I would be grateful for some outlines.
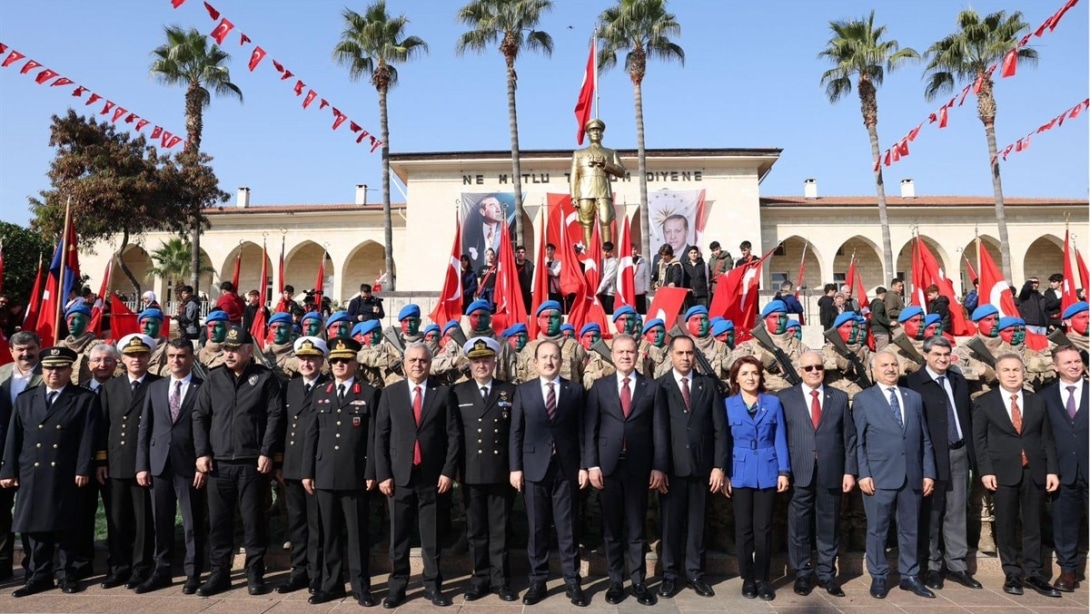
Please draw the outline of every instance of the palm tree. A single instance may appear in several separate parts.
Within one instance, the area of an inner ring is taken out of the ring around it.
[[[958,31],[945,37],[929,47],[925,55],[928,61],[925,71],[927,82],[925,93],[927,100],[933,100],[943,93],[953,91],[957,82],[971,81],[978,85],[977,104],[978,115],[984,126],[988,149],[995,203],[1003,273],[1007,280],[1011,279],[1011,261],[994,125],[997,108],[993,89],[994,85],[988,67],[999,61],[1017,45],[1022,35],[1031,26],[1023,20],[1023,14],[1017,11],[1008,16],[1003,10],[988,14],[982,19],[972,8],[959,12],[957,19]],[[1036,50],[1020,46],[1016,53],[1019,64],[1036,65],[1038,57]]]
[[[146,271],[151,274],[173,282],[175,294],[179,293],[179,288],[184,285],[184,280],[191,275],[191,245],[181,237],[175,237],[165,242],[160,241],[160,247],[151,253],[151,257],[157,264]],[[205,258],[202,261],[199,274],[213,271]]]
[[[666,11],[666,0],[617,0],[617,4],[603,11],[598,18],[598,36],[602,42],[598,57],[599,70],[606,70],[616,65],[618,51],[628,50],[625,60],[625,67],[634,86],[634,96],[637,143],[640,206],[639,217],[641,236],[641,251],[647,256],[650,251],[650,231],[647,200],[646,161],[642,96],[642,81],[646,73],[648,59],[676,60],[684,64],[684,50],[669,38],[680,35],[680,26],[676,20],[675,15]]]
[[[523,232],[523,207],[516,99],[517,75],[514,64],[523,47],[531,51],[540,51],[551,57],[554,42],[548,33],[536,29],[542,15],[552,9],[552,0],[472,0],[458,11],[458,20],[474,29],[460,35],[456,48],[457,53],[462,54],[469,50],[482,52],[490,45],[499,42],[499,49],[506,62],[508,110],[510,131],[514,193],[516,213],[516,236],[520,245],[525,244]]]
[[[396,276],[394,272],[392,220],[390,196],[389,137],[387,98],[388,90],[397,84],[398,74],[394,64],[400,64],[426,53],[428,49],[427,42],[416,36],[405,36],[405,29],[410,20],[403,14],[393,18],[386,12],[385,0],[377,0],[368,6],[362,15],[346,8],[343,13],[344,25],[340,42],[334,47],[333,58],[339,63],[348,67],[351,79],[356,80],[369,75],[371,84],[377,89],[380,114],[383,212],[384,216],[385,264],[391,290],[396,289]]]
[[[853,77],[858,81],[857,85],[864,125],[869,135],[872,160],[877,160],[880,154],[877,129],[878,115],[876,88],[883,83],[885,72],[892,72],[910,59],[919,60],[919,54],[911,48],[900,49],[897,40],[881,40],[886,30],[885,26],[875,26],[874,21],[874,10],[866,19],[831,21],[829,26],[833,34],[824,50],[819,53],[819,58],[827,59],[835,66],[822,74],[821,83],[831,104],[851,93]],[[883,259],[887,280],[895,274],[882,167],[878,166],[874,172],[876,184],[878,210],[882,234]]]
[[[186,143],[181,159],[183,164],[198,165],[203,126],[203,111],[210,104],[213,93],[220,96],[236,97],[242,102],[242,91],[231,81],[229,70],[226,65],[229,55],[219,47],[207,44],[205,35],[194,28],[185,30],[178,26],[166,26],[165,31],[167,43],[154,49],[150,73],[160,82],[167,85],[180,85],[185,87]],[[200,271],[200,234],[202,230],[202,215],[199,209],[193,212],[190,241],[191,245],[190,264],[191,283],[195,293],[199,291]]]

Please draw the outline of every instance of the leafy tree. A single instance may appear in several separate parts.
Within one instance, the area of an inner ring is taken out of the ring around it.
[[[184,173],[195,183],[191,184],[186,204],[189,209],[189,228],[191,247],[191,284],[195,292],[199,291],[200,271],[200,233],[208,224],[202,210],[218,201],[227,202],[229,195],[219,190],[211,169],[200,169],[212,159],[199,155],[203,129],[203,111],[211,104],[212,94],[243,99],[242,92],[231,80],[227,62],[230,56],[219,47],[208,44],[205,35],[194,28],[185,30],[178,26],[166,26],[165,31],[167,42],[152,51],[153,61],[149,72],[162,83],[168,85],[180,85],[185,87],[186,144],[180,158]]]
[[[537,29],[541,16],[552,8],[552,0],[472,0],[458,11],[458,20],[473,28],[459,37],[456,50],[461,55],[468,50],[482,52],[491,45],[498,43],[506,65],[508,106],[516,214],[516,234],[519,244],[526,244],[523,232],[523,207],[516,99],[517,77],[515,62],[521,50],[540,51],[549,57],[553,50],[553,40],[549,34]]]
[[[602,43],[598,56],[599,70],[606,70],[616,65],[618,52],[628,50],[625,59],[625,69],[633,82],[636,126],[640,204],[639,217],[641,236],[641,251],[646,255],[650,253],[650,231],[647,196],[646,165],[642,95],[642,83],[647,70],[647,61],[652,58],[667,61],[676,60],[684,65],[684,50],[670,39],[680,35],[681,30],[675,15],[666,11],[666,0],[616,0],[616,4],[602,12],[598,18],[598,35]]]
[[[38,232],[7,222],[0,222],[0,242],[3,246],[4,269],[3,274],[3,292],[12,298],[12,302],[25,306],[34,283],[34,277],[38,269],[39,259],[43,260],[47,268],[55,247]]]
[[[333,49],[333,58],[340,64],[348,67],[350,76],[354,81],[369,75],[371,84],[377,89],[380,115],[383,213],[384,221],[385,265],[389,278],[389,290],[396,289],[396,276],[394,272],[392,218],[390,193],[389,130],[387,106],[388,91],[398,83],[398,73],[395,64],[401,64],[427,53],[427,42],[416,36],[407,36],[405,30],[410,20],[404,14],[394,17],[387,13],[385,0],[377,0],[367,6],[363,14],[346,8],[342,14],[343,28],[340,40]]]
[[[958,30],[931,45],[925,53],[927,61],[925,97],[930,101],[942,94],[952,92],[958,82],[973,82],[979,84],[977,111],[985,129],[994,195],[1003,273],[1006,279],[1011,279],[1011,262],[1004,202],[995,135],[995,122],[997,107],[994,95],[994,83],[987,68],[999,61],[1018,44],[1022,36],[1030,27],[1018,10],[1008,16],[1004,10],[989,14],[982,19],[972,8],[960,11],[957,18]],[[1016,53],[1019,65],[1036,65],[1038,58],[1037,50],[1022,46]]]
[[[80,244],[86,248],[120,233],[121,238],[117,253],[123,253],[130,240],[148,231],[184,231],[188,213],[181,203],[192,187],[185,185],[186,177],[171,157],[158,154],[142,135],[132,136],[104,120],[100,123],[93,118],[78,116],[71,108],[65,116],[53,116],[49,144],[58,150],[47,174],[53,187],[40,193],[40,198],[29,198],[33,216],[31,228],[45,237],[59,238],[63,225],[66,205],[70,200],[72,216]],[[119,260],[121,270],[138,291],[141,286],[123,261]]]
[[[828,23],[832,34],[825,49],[819,53],[819,58],[830,60],[834,67],[822,73],[821,82],[831,103],[835,103],[851,93],[853,77],[857,82],[857,91],[860,99],[864,125],[870,138],[871,160],[877,159],[880,153],[877,129],[878,113],[876,88],[883,83],[885,72],[892,72],[910,59],[919,59],[919,54],[911,48],[901,49],[897,40],[882,40],[886,30],[886,26],[875,26],[874,20],[875,14],[873,10],[867,18],[836,21]],[[875,175],[878,209],[882,234],[883,257],[887,280],[894,274],[894,265],[882,168],[878,165]]]

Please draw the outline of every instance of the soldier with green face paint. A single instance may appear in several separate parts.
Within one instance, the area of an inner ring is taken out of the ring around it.
[[[222,344],[226,336],[230,323],[227,313],[221,309],[209,313],[205,322],[207,334],[207,340],[197,353],[197,361],[208,370],[224,364]]]
[[[75,385],[88,385],[94,377],[88,366],[91,348],[103,343],[89,328],[92,311],[82,302],[78,302],[65,311],[65,318],[70,334],[59,344],[77,353],[77,358],[73,364],[71,383]]]
[[[860,341],[860,325],[857,315],[853,312],[843,312],[834,321],[833,329],[827,332],[827,336],[836,335],[850,354],[846,355],[831,341],[827,341],[821,350],[825,372],[825,384],[847,393],[850,402],[855,395],[863,390],[856,369],[866,371],[870,365],[871,355],[868,347]],[[853,363],[851,356],[853,354],[857,362]]]
[[[786,332],[794,336],[797,340],[802,341],[802,327],[799,321],[791,318],[788,322]]]
[[[440,331],[437,344],[437,348],[434,352],[431,371],[432,375],[447,384],[452,384],[466,380],[469,367],[469,360],[465,356],[459,343],[455,339],[456,332],[460,332],[460,320],[450,320],[440,329],[436,325],[435,329]]]
[[[148,373],[160,376],[169,375],[170,371],[166,359],[166,350],[169,339],[161,334],[164,317],[162,311],[156,308],[148,308],[140,313],[137,320],[142,334],[146,335],[156,341],[156,347],[151,355],[148,366]]]
[[[299,376],[298,361],[295,356],[292,321],[291,315],[285,312],[277,312],[270,317],[268,323],[268,329],[272,338],[266,345],[263,351],[265,362],[270,365],[274,373],[284,382]],[[323,367],[328,370],[327,366]]]
[[[670,371],[672,364],[668,359],[669,351],[666,341],[666,332],[664,320],[656,318],[648,321],[641,329],[642,338],[640,342],[638,359],[636,365],[636,369],[640,374],[650,378],[655,379]]]
[[[538,328],[538,338],[528,342],[518,356],[518,371],[526,373],[527,381],[539,376],[534,359],[537,346],[544,341],[553,341],[561,348],[560,375],[566,379],[581,383],[587,356],[583,347],[577,340],[565,337],[562,333],[562,316],[559,301],[543,301],[538,307],[535,314]]]
[[[733,321],[721,318],[712,324],[711,335],[720,343],[724,344],[729,350],[733,350],[735,343],[735,327]]]
[[[529,341],[529,335],[527,326],[522,323],[517,323],[504,330],[502,334],[505,343],[513,354],[518,357]],[[527,374],[524,370],[520,360],[516,360],[516,365],[513,373],[511,382],[517,384],[522,383],[526,380]]]
[[[977,331],[973,337],[958,344],[954,351],[952,364],[959,368],[969,384],[971,398],[975,398],[994,387],[999,382],[991,364],[994,359],[1002,354],[1000,347],[1003,342],[999,335],[998,325],[1000,318],[999,311],[995,306],[988,304],[979,306],[972,312],[971,317]]]
[[[422,341],[424,336],[421,330],[421,311],[418,305],[410,303],[401,308],[398,314],[398,327],[391,326],[384,331],[384,335],[388,338],[396,338],[400,340],[400,345],[403,349],[410,344],[418,341]]]
[[[1022,386],[1032,392],[1040,389],[1051,382],[1056,377],[1056,373],[1052,366],[1051,352],[1046,351],[1038,351],[1028,347],[1025,343],[1026,335],[1026,325],[1024,319],[1017,317],[1006,317],[999,320],[999,336],[1003,343],[1000,347],[1000,354],[1015,353],[1021,357],[1025,366],[1025,380]]]
[[[728,372],[724,365],[729,355],[729,348],[724,344],[716,340],[711,333],[711,324],[707,308],[701,305],[697,305],[688,309],[683,316],[684,326],[684,332],[693,339],[697,350],[703,354],[712,368],[712,373],[706,374],[720,380],[726,379]]]
[[[314,336],[325,339],[326,335],[323,316],[320,312],[306,312],[300,321],[302,332],[302,336]]]
[[[764,380],[766,390],[771,393],[788,388],[791,384],[785,376],[785,369],[791,369],[793,376],[797,371],[800,356],[808,349],[791,333],[787,331],[788,318],[786,305],[782,301],[774,300],[767,304],[761,314],[763,327],[774,345],[773,349],[764,347],[758,339],[752,338],[738,345],[728,358],[724,367],[728,371],[738,357],[749,355],[758,357],[765,367]],[[777,348],[782,351],[791,365],[781,365],[774,351]]]
[[[357,355],[357,361],[360,367],[358,371],[359,376],[373,386],[379,389],[404,379],[402,369],[402,354],[383,338],[380,320],[369,320],[360,323],[353,329],[354,337],[358,337],[363,345]]]
[[[639,315],[633,307],[625,305],[618,308],[614,311],[612,319],[618,334],[626,334],[635,337],[639,337],[640,328]]]
[[[494,377],[506,381],[513,381],[513,377],[516,371],[516,364],[518,356],[493,328],[492,313],[492,306],[486,300],[475,300],[465,309],[470,328],[469,337],[488,337],[500,344],[501,348],[497,359]],[[459,356],[465,356],[460,345],[457,349]]]
[[[589,389],[598,379],[613,375],[616,371],[614,365],[610,362],[594,347],[602,338],[600,326],[595,323],[586,323],[580,331],[579,340],[587,355],[582,383],[585,389]],[[611,345],[606,346],[612,350]]]
[[[351,332],[353,324],[346,311],[338,311],[331,314],[326,321],[326,337],[327,341],[332,341],[339,338],[344,339],[351,338]]]
[[[892,344],[896,346],[895,353],[899,359],[902,374],[907,375],[919,370],[923,366],[921,362],[924,353],[922,348],[927,328],[925,323],[926,315],[923,309],[918,306],[912,305],[904,308],[898,318],[902,332],[893,339]],[[920,357],[920,361],[916,360],[916,356]],[[907,348],[912,348],[910,352]]]

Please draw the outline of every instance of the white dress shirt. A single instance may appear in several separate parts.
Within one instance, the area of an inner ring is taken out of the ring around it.
[[[812,392],[814,391],[818,392],[818,396],[817,396],[819,407],[823,412],[824,408],[824,394],[823,385],[813,388],[803,383],[801,387],[806,405],[809,412],[813,398]],[[813,417],[811,414],[811,420]]]
[[[13,367],[10,387],[11,397],[11,402],[14,404],[16,397],[21,393],[26,390],[30,381],[34,375],[34,368],[24,374],[17,367]]]
[[[887,386],[883,384],[880,386],[883,392],[886,402],[889,403],[890,395],[891,390],[895,396],[896,395],[901,416],[901,424],[905,425],[905,401],[899,390],[896,386]],[[892,405],[889,406],[892,410]]]
[[[1061,405],[1066,413],[1066,409],[1068,401],[1069,393],[1067,389],[1068,386],[1074,386],[1075,390],[1073,391],[1074,399],[1074,405],[1077,412],[1081,404],[1083,386],[1087,383],[1084,378],[1079,378],[1075,383],[1068,383],[1061,379],[1058,380],[1059,389],[1061,401]]]
[[[1000,387],[1000,392],[1007,415],[1013,424],[1014,420],[1011,410],[1011,398],[1012,394],[1016,394],[1018,397],[1017,402],[1021,416],[1024,418],[1024,411],[1026,398],[1026,394],[1024,390],[1020,389],[1012,393],[1004,388]]]
[[[175,388],[179,382],[181,385],[179,406],[183,403],[189,388],[192,381],[192,373],[188,373],[184,378],[178,379],[171,375],[170,380],[170,386],[168,392],[168,400],[172,394],[173,395]]]
[[[421,407],[423,407],[426,398],[427,380],[425,380],[419,383],[415,383],[410,379],[406,379],[409,389],[410,403],[414,400],[416,394],[415,390],[418,386],[420,390]]]
[[[626,375],[621,373],[619,370],[615,373],[618,395],[620,395],[624,385],[624,379],[629,378],[629,390],[630,394],[634,392],[635,385],[637,376],[635,370]]]
[[[560,384],[560,376],[558,375],[555,379],[549,380],[542,376],[539,377],[539,384],[542,396],[543,402],[547,399],[548,391],[549,389],[547,384],[553,384],[553,391],[559,404]]]
[[[487,382],[483,383],[478,383],[474,380],[475,384],[478,389],[478,393],[482,394],[482,398],[487,398],[491,391],[494,385],[494,381],[491,377]],[[480,392],[482,388],[486,391],[482,393]]]

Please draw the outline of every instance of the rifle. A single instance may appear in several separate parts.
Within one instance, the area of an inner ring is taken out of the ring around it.
[[[393,328],[389,327],[383,330],[383,337],[398,351],[401,356],[404,356],[405,352],[405,347],[400,337],[398,336]]]
[[[833,346],[839,354],[850,362],[852,372],[855,377],[849,376],[847,373],[843,374],[864,389],[870,387],[872,383],[866,374],[866,369],[859,359],[858,355],[850,350],[835,329],[831,329],[824,331],[824,336]]]
[[[602,338],[600,339],[590,347],[594,351],[611,366],[615,367],[611,357],[611,350]]]
[[[966,346],[982,361],[994,370],[996,363],[995,358],[987,346],[983,342],[981,338],[974,336],[965,342]]]
[[[1073,344],[1062,329],[1057,328],[1047,336],[1048,340],[1054,343],[1058,346],[1070,345],[1073,346]]]
[[[915,362],[920,366],[922,366],[926,363],[922,357],[911,343],[909,339],[902,333],[893,339],[892,343],[896,345],[904,352],[907,357]]]
[[[774,343],[765,327],[762,325],[753,329],[751,333],[760,346],[774,355],[779,366],[782,376],[793,386],[802,383],[802,381],[790,359],[782,349]]]
[[[460,325],[453,329],[450,335],[451,339],[458,343],[459,347],[460,348],[465,346],[467,339]]]

